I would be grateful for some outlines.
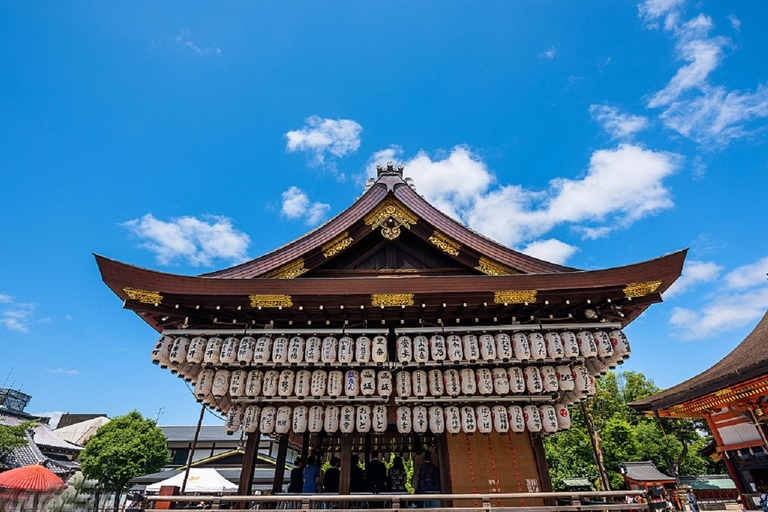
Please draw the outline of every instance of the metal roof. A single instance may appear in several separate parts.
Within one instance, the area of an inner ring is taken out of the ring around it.
[[[675,482],[674,478],[659,471],[651,461],[643,461],[639,462],[623,462],[619,463],[619,468],[624,470],[623,473],[628,479],[644,482]]]
[[[223,425],[207,426],[201,426],[198,442],[224,442],[235,443],[239,440],[239,436],[228,435]],[[195,436],[196,426],[159,426],[165,435],[168,442],[192,442]]]
[[[684,485],[690,485],[695,490],[735,490],[737,489],[735,484],[729,475],[725,474],[719,475],[709,475],[683,476],[679,477],[680,483]]]

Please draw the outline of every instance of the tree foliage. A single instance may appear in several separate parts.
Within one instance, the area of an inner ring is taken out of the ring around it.
[[[35,427],[38,421],[26,421],[14,426],[4,425],[0,425],[0,456],[6,455],[21,447],[27,445],[27,439],[26,435],[28,430]]]
[[[125,489],[132,478],[159,471],[167,461],[167,445],[165,436],[155,421],[143,418],[137,410],[123,416],[116,417],[101,427],[89,440],[84,451],[79,455],[83,474],[88,478],[97,480],[104,490],[116,492],[115,504],[119,502],[120,493]]]
[[[618,470],[618,462],[650,460],[662,471],[673,476],[718,473],[726,473],[725,466],[699,454],[699,450],[712,438],[705,422],[697,420],[662,418],[660,423],[654,418],[641,415],[627,405],[632,402],[652,395],[661,390],[641,373],[632,372],[610,373],[597,380],[597,394],[586,403],[587,412],[591,415],[595,429],[601,440],[604,463],[612,488],[623,488],[623,479]],[[572,415],[572,428],[545,440],[545,449],[555,490],[564,490],[563,478],[586,477],[600,488],[598,472],[584,418],[577,406],[571,409]]]

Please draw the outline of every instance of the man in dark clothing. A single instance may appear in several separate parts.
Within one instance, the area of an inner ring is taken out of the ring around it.
[[[339,493],[340,467],[340,458],[333,456],[329,462],[331,467],[325,471],[323,479],[323,492],[328,493]]]
[[[291,470],[290,477],[290,481],[289,486],[287,490],[288,493],[301,493],[303,486],[303,472],[304,464],[303,460],[299,457],[297,457],[294,463],[295,467]]]
[[[424,455],[424,461],[421,468],[418,485],[416,489],[416,494],[429,493],[439,493],[441,489],[439,471],[436,465],[431,462],[431,454],[428,450]],[[426,508],[432,508],[440,506],[440,502],[436,500],[431,501],[425,501],[423,505]]]
[[[366,491],[366,483],[364,471],[359,465],[359,456],[355,454],[351,457],[350,480],[350,492],[362,492]]]
[[[372,453],[372,458],[366,465],[366,479],[368,486],[368,490],[375,494],[379,493],[386,490],[387,473],[385,464],[379,459],[379,455],[376,451]]]

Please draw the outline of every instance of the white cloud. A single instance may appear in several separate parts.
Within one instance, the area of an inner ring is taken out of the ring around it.
[[[539,54],[540,57],[545,58],[549,60],[553,60],[557,54],[558,50],[557,49],[553,44],[552,46]]]
[[[563,264],[574,254],[579,250],[578,247],[573,246],[556,239],[548,239],[533,242],[527,245],[522,252],[531,256],[547,261],[559,264]]]
[[[685,264],[681,277],[669,288],[664,293],[664,298],[667,299],[683,294],[691,288],[701,283],[711,282],[717,279],[724,268],[712,261],[706,261],[688,260]]]
[[[0,302],[3,306],[0,309],[0,326],[4,326],[8,330],[27,334],[30,330],[30,325],[34,320],[34,314],[37,304],[29,302],[17,302],[13,296],[6,294],[0,294]]]
[[[738,267],[725,275],[725,284],[728,289],[733,290],[738,290],[745,289],[768,283],[768,256],[754,263]]]
[[[330,209],[330,204],[311,201],[305,192],[296,186],[293,186],[282,193],[282,198],[281,215],[291,220],[301,220],[308,225],[315,225],[322,221],[327,215]]]
[[[57,428],[57,427],[62,415],[66,413],[65,411],[49,411],[51,412],[36,413],[32,413],[33,416],[46,417],[50,418],[49,425],[53,429]]]
[[[674,16],[683,5],[686,0],[646,0],[638,5],[639,16],[648,24],[649,28],[656,27],[657,18]]]
[[[741,21],[737,16],[733,14],[728,14],[727,18],[731,24],[732,28],[737,32],[740,32],[741,25]]]
[[[140,246],[155,253],[157,262],[162,265],[174,264],[179,261],[184,261],[193,266],[209,266],[217,259],[239,262],[247,260],[247,249],[251,241],[250,236],[234,228],[232,219],[223,216],[205,215],[200,218],[188,216],[173,219],[168,222],[156,219],[150,212],[140,218],[131,220],[121,224],[142,241]]]
[[[9,303],[13,301],[14,297],[10,295],[2,293],[0,293],[0,304],[5,303]]]
[[[221,55],[221,50],[214,42],[210,46],[202,47],[198,46],[190,37],[190,31],[183,27],[176,39],[176,43],[192,50],[198,55],[202,57],[206,57],[214,55]]]
[[[70,376],[79,375],[82,373],[78,370],[72,369],[68,369],[58,368],[56,369],[49,369],[45,370],[46,373],[55,374],[61,374]]]
[[[359,148],[361,141],[362,126],[351,119],[336,119],[322,118],[318,116],[311,116],[305,120],[305,126],[300,129],[286,132],[287,143],[286,148],[287,152],[306,151],[310,157],[310,164],[314,166],[324,166],[335,169],[335,163],[328,158],[338,158],[353,153]]]
[[[649,123],[647,117],[623,113],[619,111],[616,107],[605,105],[591,105],[589,109],[590,113],[595,120],[602,126],[604,130],[610,134],[612,139],[627,139],[636,133],[647,128]]]

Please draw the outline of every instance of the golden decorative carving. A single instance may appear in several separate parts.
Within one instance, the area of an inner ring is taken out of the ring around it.
[[[141,303],[156,304],[160,304],[163,298],[163,297],[159,292],[155,291],[151,291],[130,287],[124,287],[123,289],[130,299],[140,301]]]
[[[309,271],[305,266],[304,259],[301,258],[270,272],[263,276],[264,278],[287,279],[293,279]]]
[[[488,275],[494,276],[519,274],[520,272],[493,261],[483,256],[479,260],[478,266],[474,268]]]
[[[325,258],[328,258],[335,255],[350,246],[354,239],[345,231],[331,241],[321,247],[322,252]]]
[[[414,294],[371,294],[372,306],[383,306],[387,307],[402,306],[412,306],[414,303]]]
[[[432,235],[429,237],[429,241],[438,248],[444,252],[449,254],[453,256],[458,256],[461,245],[438,231],[434,231]]]
[[[627,298],[634,298],[641,297],[653,293],[658,289],[662,282],[662,280],[651,281],[638,283],[630,283],[622,290]]]
[[[397,238],[400,233],[400,227],[404,227],[409,230],[412,225],[417,223],[418,218],[396,199],[390,197],[383,201],[370,213],[364,219],[366,225],[370,225],[373,231],[382,226],[382,235],[386,238],[391,240]],[[391,218],[392,224],[389,223]]]
[[[283,307],[291,307],[293,304],[292,299],[290,295],[250,295],[249,298],[251,307],[264,307],[268,308]]]
[[[494,291],[494,302],[498,304],[510,304],[533,303],[537,302],[537,290],[512,290],[508,291]]]

